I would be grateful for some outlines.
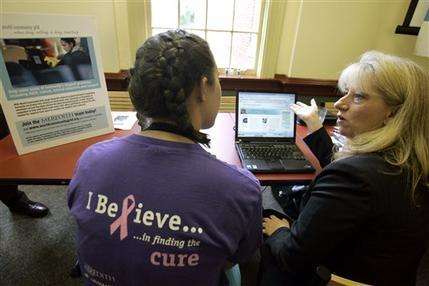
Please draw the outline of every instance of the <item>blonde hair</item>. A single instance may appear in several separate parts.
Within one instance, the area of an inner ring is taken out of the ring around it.
[[[334,155],[335,159],[358,154],[374,152],[380,153],[387,162],[409,172],[409,180],[411,184],[411,198],[415,201],[418,184],[429,187],[429,74],[411,60],[372,51],[363,54],[358,62],[351,65],[344,70],[340,77],[338,85],[341,91],[351,83],[366,91],[378,93],[387,105],[391,107],[393,114],[383,127],[358,135],[346,141],[345,147]]]

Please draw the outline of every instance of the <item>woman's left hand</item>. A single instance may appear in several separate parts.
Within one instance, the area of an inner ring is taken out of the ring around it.
[[[301,102],[296,102],[295,104],[291,104],[290,107],[293,112],[301,119],[306,123],[308,131],[308,135],[316,131],[322,127],[323,127],[323,125],[319,117],[319,109],[314,98],[313,98],[310,105],[307,105]]]
[[[263,233],[269,236],[270,236],[278,229],[282,227],[286,227],[289,228],[290,226],[287,220],[285,219],[280,219],[273,215],[272,215],[268,218],[263,218],[263,224],[262,222],[263,229]]]

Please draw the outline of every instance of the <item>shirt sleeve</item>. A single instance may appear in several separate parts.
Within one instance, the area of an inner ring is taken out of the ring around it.
[[[322,127],[316,131],[310,134],[303,139],[306,144],[318,160],[322,168],[328,165],[332,161],[333,149],[334,146],[330,137],[326,129]]]
[[[85,176],[84,175],[92,172],[91,165],[90,167],[92,161],[91,158],[94,153],[93,151],[94,145],[85,150],[77,161],[72,178],[68,186],[67,191],[67,203],[70,210],[72,209],[73,204],[77,198],[79,194],[79,188],[82,182],[82,180]]]
[[[78,184],[79,178],[77,175],[79,166],[79,162],[78,160],[76,167],[75,165],[74,173],[72,179],[69,184],[67,190],[67,204],[69,209],[71,210],[73,203],[75,199],[76,192]]]
[[[323,263],[337,246],[348,236],[358,231],[368,218],[371,210],[371,201],[368,183],[359,170],[351,165],[340,163],[341,160],[333,163],[320,173],[311,189],[311,194],[309,200],[298,218],[289,229],[285,228],[280,229],[267,239],[266,243],[282,269],[293,272],[298,272]]]
[[[85,164],[81,163],[85,161],[84,156],[89,152],[88,149],[87,150],[86,149],[78,160],[76,164],[72,178],[68,186],[67,191],[67,204],[70,210],[72,209],[73,204],[76,199],[77,194],[79,186],[81,179],[81,175],[79,175],[86,172],[90,172],[92,171],[85,167],[84,168]]]
[[[249,259],[262,244],[263,239],[262,232],[262,199],[260,195],[253,209],[253,213],[249,220],[247,224],[246,231],[240,242],[237,251],[227,260],[233,263],[239,263],[244,262]]]

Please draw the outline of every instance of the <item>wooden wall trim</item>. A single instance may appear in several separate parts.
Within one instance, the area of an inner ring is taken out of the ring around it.
[[[312,96],[327,96],[338,97],[339,94],[337,88],[337,81],[335,80],[309,79],[311,78],[292,78],[282,74],[275,74],[274,78],[281,81],[284,87],[284,91],[295,93],[299,95]]]
[[[291,78],[281,74],[276,74],[274,78],[267,79],[254,77],[241,77],[221,76],[220,79],[221,86],[223,90],[249,90],[272,91],[283,91],[295,93],[299,95],[310,96],[327,96],[338,97],[337,87],[337,80],[331,80],[311,79],[303,78]],[[128,86],[128,81],[130,74],[128,70],[122,70],[117,73],[105,73],[107,88],[110,91],[126,91]]]
[[[130,76],[129,70],[120,70],[119,72],[115,73],[105,73],[105,77],[107,89],[109,91],[126,91],[128,88],[128,80]]]
[[[254,77],[229,77],[220,76],[220,83],[223,90],[243,90],[278,91],[283,91],[283,83],[277,79],[266,79]]]

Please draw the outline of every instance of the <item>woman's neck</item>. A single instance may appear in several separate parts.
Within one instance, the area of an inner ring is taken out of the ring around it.
[[[165,118],[157,117],[155,118],[145,117],[142,123],[145,127],[143,129],[140,134],[144,136],[151,137],[157,139],[175,142],[192,144],[196,144],[196,141],[185,132],[182,132],[178,127],[177,122],[169,118]],[[191,121],[192,123],[192,116],[190,116]]]
[[[157,130],[142,130],[139,135],[162,140],[176,142],[182,143],[195,144],[195,142],[184,136],[165,131]]]
[[[195,141],[189,138],[185,135],[180,132],[177,132],[177,123],[171,120],[163,118],[147,118],[146,123],[146,128],[142,130],[140,134],[144,136],[150,137],[163,140],[184,143],[195,144]]]

